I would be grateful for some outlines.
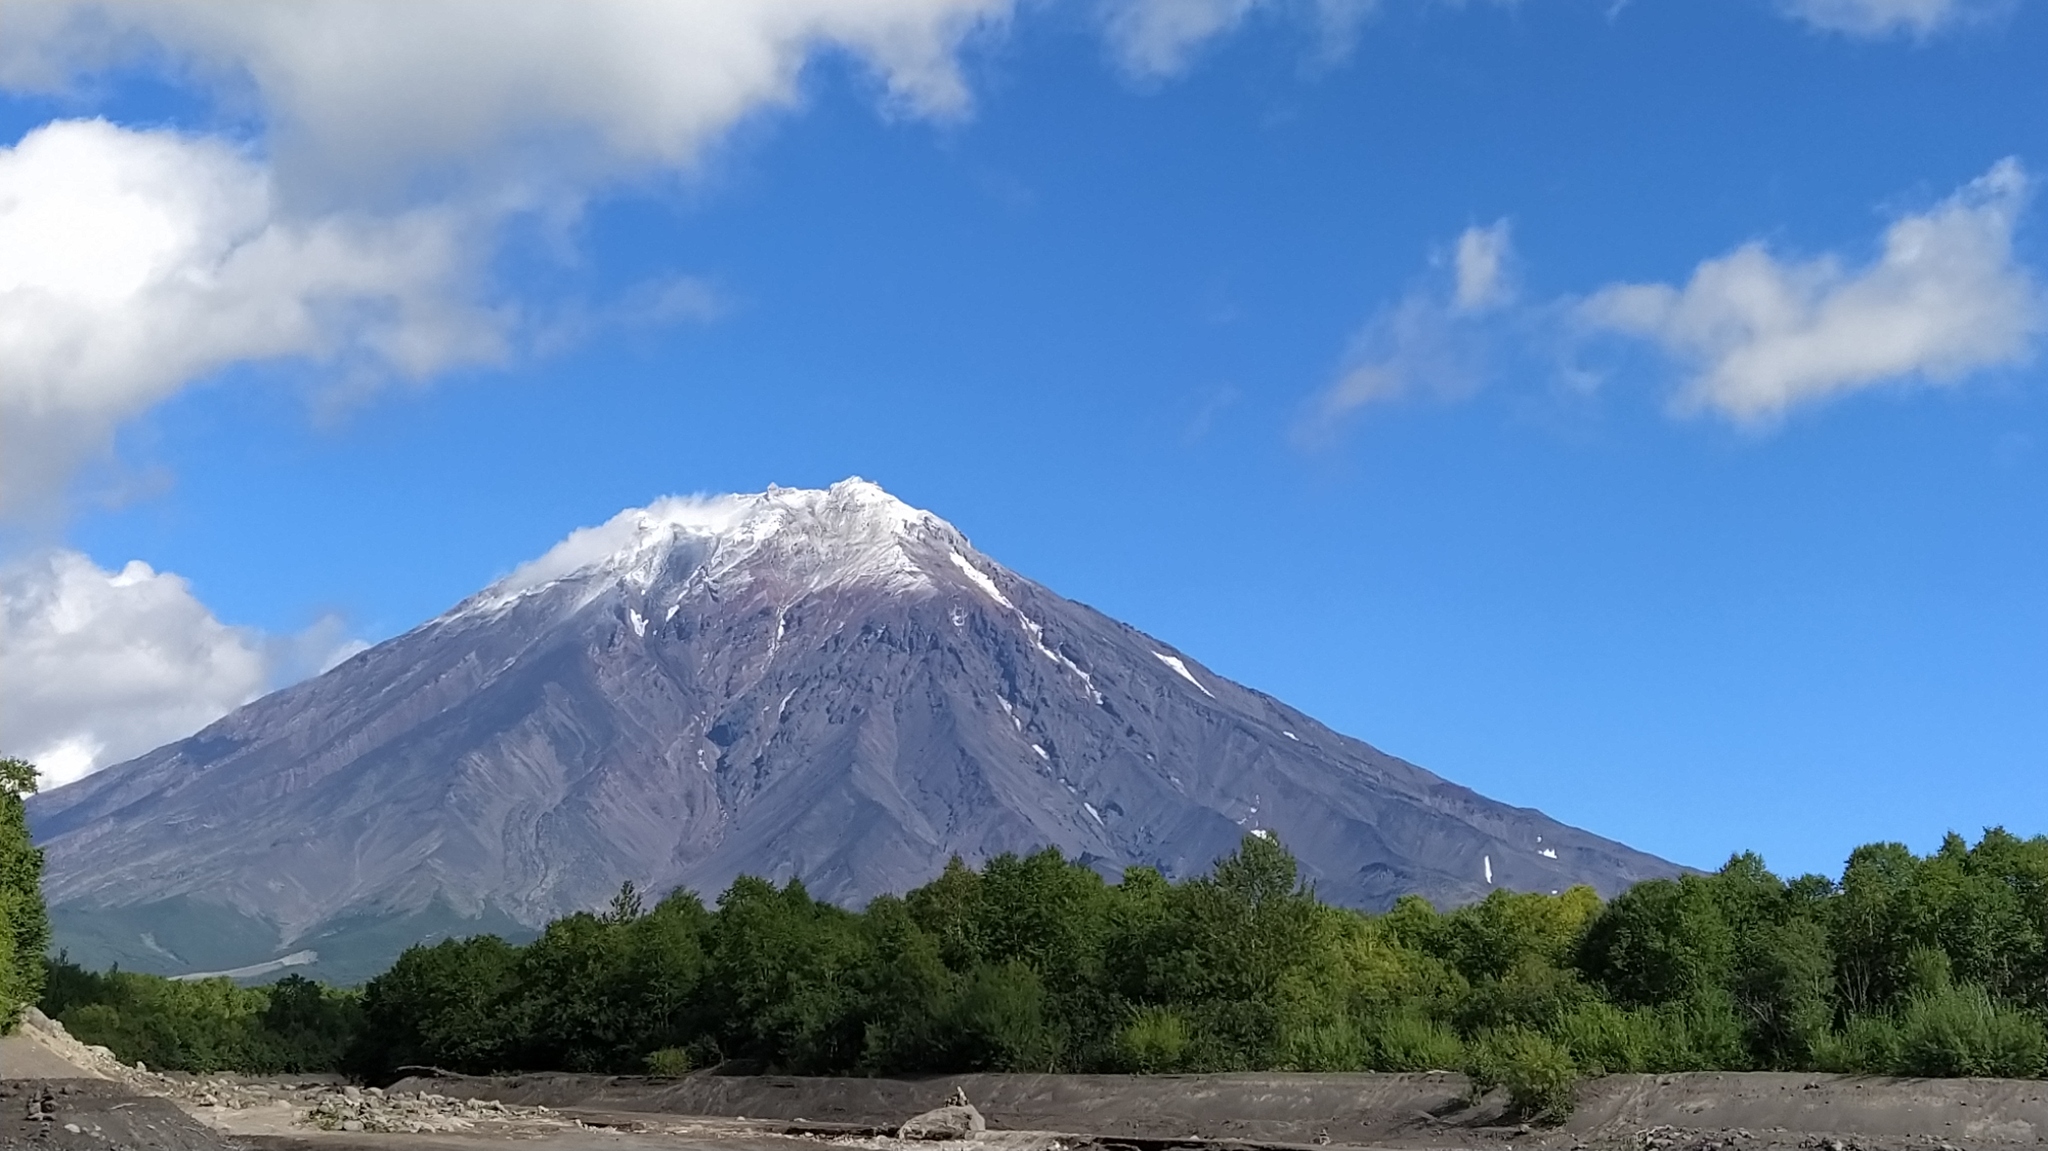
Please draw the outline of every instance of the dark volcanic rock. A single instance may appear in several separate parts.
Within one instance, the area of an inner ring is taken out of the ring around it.
[[[0,1078],[0,1151],[228,1151],[229,1145],[215,1132],[191,1118],[169,1100],[138,1094],[121,1084],[95,1079],[36,1080]]]
[[[953,853],[974,860],[1051,845],[1107,870],[1148,863],[1175,877],[1202,872],[1250,829],[1279,834],[1326,899],[1377,908],[1410,891],[1447,903],[1478,898],[1492,885],[1547,890],[1588,882],[1604,892],[1678,870],[1663,861],[1452,784],[1210,672],[1176,649],[1003,569],[946,523],[858,480],[826,490],[659,502],[580,533],[457,608],[318,677],[245,706],[196,735],[32,800],[31,820],[48,853],[48,892],[64,924],[149,922],[147,908],[218,906],[275,933],[273,954],[318,940],[337,923],[384,924],[384,958],[401,946],[392,923],[494,916],[527,924],[603,903],[623,879],[714,894],[741,872],[802,879],[816,895],[850,904],[929,881]],[[159,966],[193,963],[151,935]]]

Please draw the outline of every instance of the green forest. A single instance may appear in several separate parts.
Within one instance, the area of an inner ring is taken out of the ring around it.
[[[857,1075],[939,1071],[1465,1070],[1480,1090],[1502,1085],[1528,1113],[1564,1110],[1577,1077],[1613,1072],[1770,1069],[1935,1075],[2041,1076],[2048,1056],[2048,842],[1989,830],[1975,846],[1954,835],[1925,857],[1890,843],[1855,850],[1840,877],[1778,878],[1755,855],[1737,855],[1717,872],[1642,883],[1607,903],[1586,887],[1551,895],[1502,892],[1446,913],[1413,896],[1377,915],[1320,903],[1279,841],[1253,834],[1207,875],[1175,883],[1141,867],[1113,883],[1054,851],[997,857],[978,870],[956,862],[926,886],[852,912],[811,898],[800,884],[740,878],[709,907],[684,890],[648,905],[628,884],[605,911],[563,917],[523,946],[488,935],[414,947],[360,989],[336,990],[296,977],[256,989],[51,964],[41,1004],[82,1038],[164,1069],[338,1070],[379,1082],[412,1065],[476,1073],[547,1069],[675,1074],[698,1067]]]

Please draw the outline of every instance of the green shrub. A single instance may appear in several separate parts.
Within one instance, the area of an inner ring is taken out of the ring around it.
[[[1345,1015],[1335,1015],[1321,1020],[1291,1025],[1283,1029],[1281,1041],[1282,1063],[1285,1069],[1306,1072],[1350,1072],[1368,1069],[1372,1062],[1372,1046],[1367,1036]]]
[[[1467,1060],[1465,1046],[1454,1031],[1441,1023],[1416,1014],[1399,1014],[1381,1019],[1373,1034],[1373,1066],[1380,1070],[1414,1072],[1454,1069],[1466,1066]]]
[[[1675,1048],[1684,1046],[1682,1022],[1674,1029],[1672,1020],[1644,1010],[1624,1010],[1604,1001],[1583,1005],[1561,1020],[1557,1035],[1578,1065],[1591,1075],[1663,1071]]]
[[[1899,1069],[1903,1058],[1902,1037],[1896,1021],[1888,1016],[1857,1015],[1850,1018],[1843,1029],[1816,1041],[1813,1052],[1813,1065],[1820,1070],[1844,1074],[1893,1074]]]
[[[1665,1021],[1667,1043],[1651,1069],[1659,1071],[1721,1070],[1732,1071],[1751,1069],[1751,1061],[1745,1028],[1733,1005],[1725,995],[1705,994],[1693,1000],[1669,1005],[1657,1011],[1657,1016]]]
[[[648,1074],[658,1077],[680,1077],[687,1074],[692,1068],[692,1060],[688,1051],[679,1047],[669,1047],[652,1052],[645,1057],[645,1063]]]
[[[2026,1078],[2038,1076],[2048,1055],[2048,1039],[2036,1018],[1996,1001],[1981,986],[1966,985],[1913,995],[1900,1020],[1900,1072],[1920,1076],[1984,1076]]]
[[[1117,1049],[1120,1060],[1131,1070],[1143,1073],[1169,1072],[1182,1069],[1188,1056],[1192,1039],[1191,1030],[1184,1016],[1169,1008],[1149,1007],[1137,1011],[1118,1035]]]
[[[1515,1029],[1485,1034],[1469,1047],[1467,1072],[1475,1099],[1498,1086],[1506,1089],[1512,1111],[1523,1118],[1559,1121],[1569,1116],[1575,1106],[1578,1071],[1568,1051],[1549,1037],[1533,1031]]]

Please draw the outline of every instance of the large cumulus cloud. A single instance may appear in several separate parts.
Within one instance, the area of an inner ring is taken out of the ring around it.
[[[137,560],[110,572],[79,552],[58,549],[23,558],[0,570],[0,753],[23,756],[39,764],[46,787],[61,784],[186,735],[280,683],[330,666],[363,646],[343,637],[336,621],[325,620],[295,636],[275,636],[222,623],[196,598],[186,580]]]

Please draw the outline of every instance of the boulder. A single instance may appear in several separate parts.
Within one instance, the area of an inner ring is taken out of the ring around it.
[[[925,1112],[906,1121],[898,1131],[898,1137],[906,1139],[935,1140],[958,1140],[971,1138],[986,1130],[986,1122],[980,1112],[970,1104],[956,1103]]]

